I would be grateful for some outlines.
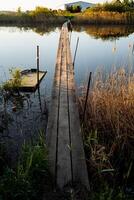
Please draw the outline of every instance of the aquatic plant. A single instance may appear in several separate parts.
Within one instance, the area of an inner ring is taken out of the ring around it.
[[[17,90],[21,85],[21,72],[19,68],[13,68],[8,71],[10,71],[11,79],[7,81],[2,85],[2,89],[6,91],[9,90]]]

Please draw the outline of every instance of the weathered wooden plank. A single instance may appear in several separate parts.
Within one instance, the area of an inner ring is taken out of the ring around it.
[[[33,73],[32,72],[28,74],[22,76],[21,81],[21,87],[36,87],[37,83],[38,85],[37,76],[37,72]],[[46,72],[39,72],[39,81],[44,77],[45,73]]]
[[[69,38],[67,38],[67,57],[68,75],[68,89],[69,107],[70,125],[71,146],[72,160],[73,179],[75,182],[79,182],[84,185],[85,185],[88,190],[89,188],[89,184],[87,170],[86,166],[85,157],[82,139],[80,125],[78,110],[78,107],[76,99],[75,88],[74,71],[74,67],[73,67],[71,54],[69,42]]]
[[[50,109],[50,112],[47,129],[47,133],[46,140],[48,148],[49,156],[50,170],[53,176],[55,177],[56,169],[56,162],[57,142],[57,135],[58,123],[57,125],[58,115],[59,99],[59,95],[60,79],[60,75],[61,59],[62,49],[63,37],[63,33],[61,33],[59,41],[59,43],[57,57],[55,70],[55,74],[54,79],[52,93]]]
[[[67,53],[66,44],[66,38],[67,30],[65,27],[64,32],[65,36],[64,39],[62,57],[62,71],[61,76],[60,95],[60,103],[59,120],[59,124],[58,143],[58,150],[57,169],[57,185],[61,188],[62,188],[72,180],[71,168],[70,151],[70,147],[69,149],[70,143],[69,133],[68,118],[68,112],[67,93],[67,77],[66,66],[67,68],[66,61],[66,51]]]

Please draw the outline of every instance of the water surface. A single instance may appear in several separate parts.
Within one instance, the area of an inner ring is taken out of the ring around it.
[[[6,109],[9,116],[9,121],[6,125],[4,131],[1,131],[1,135],[7,136],[10,146],[16,141],[16,150],[22,141],[35,136],[40,129],[45,130],[47,121],[47,113],[46,104],[48,108],[51,93],[57,52],[59,36],[60,36],[60,28],[50,27],[21,28],[13,27],[0,27],[0,83],[5,81],[10,77],[9,70],[13,67],[23,69],[32,68],[36,67],[36,46],[40,45],[40,70],[47,70],[47,74],[40,86],[40,90],[32,94],[29,94],[23,98],[22,102],[20,103],[13,99],[9,101]],[[87,82],[87,78],[90,71],[94,72],[99,68],[104,68],[106,72],[109,72],[119,68],[123,67],[130,71],[134,70],[134,32],[133,27],[121,27],[117,26],[111,27],[104,26],[106,27],[86,26],[88,27],[75,27],[74,31],[70,35],[71,41],[72,59],[74,56],[77,38],[79,37],[79,43],[75,65],[75,74],[76,84],[78,88],[82,84]],[[2,113],[5,111],[1,99],[0,108]],[[13,107],[17,105],[17,109],[14,111]]]

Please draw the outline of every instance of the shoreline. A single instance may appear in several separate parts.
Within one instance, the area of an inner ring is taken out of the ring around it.
[[[0,14],[0,25],[5,24],[10,24],[29,25],[37,25],[40,23],[47,25],[49,24],[54,25],[52,24],[58,25],[62,25],[66,20],[70,19],[73,24],[78,25],[78,24],[81,25],[134,25],[134,12],[126,12],[122,13],[116,12],[107,12],[101,11],[103,12],[91,12],[87,13],[71,14],[64,15],[66,14],[60,15],[50,15],[43,13],[36,15],[32,16],[32,15],[26,13],[18,14]]]

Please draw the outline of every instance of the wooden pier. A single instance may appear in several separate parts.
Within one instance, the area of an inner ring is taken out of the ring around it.
[[[50,164],[51,172],[55,179],[55,183],[59,188],[63,189],[67,185],[76,183],[80,183],[86,187],[89,191],[89,184],[87,171],[85,158],[82,138],[81,134],[79,117],[77,104],[75,92],[74,67],[72,61],[70,46],[69,37],[68,24],[64,23],[62,27],[59,41],[59,45],[57,55],[57,59],[56,63],[54,80],[53,84],[52,97],[49,117],[48,119],[47,138],[47,142],[49,154],[49,160]]]
[[[35,92],[37,88],[38,88],[40,83],[44,77],[46,75],[47,71],[37,71],[36,69],[33,69],[29,70],[25,70],[21,72],[21,85],[19,86],[19,90],[23,92]]]

